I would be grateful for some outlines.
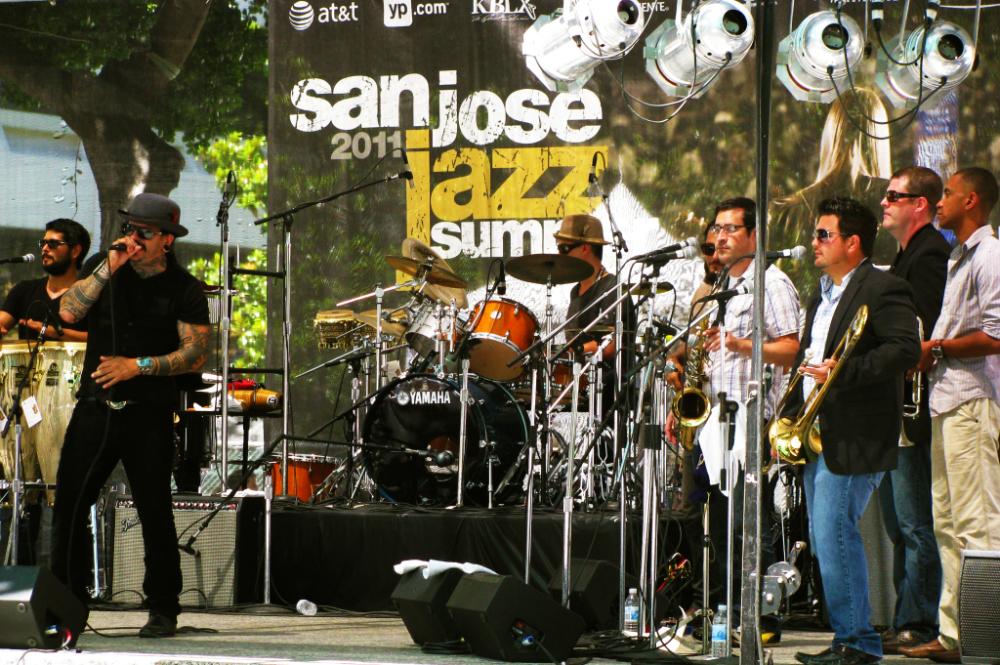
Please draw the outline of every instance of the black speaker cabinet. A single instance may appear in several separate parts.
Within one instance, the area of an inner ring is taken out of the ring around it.
[[[512,576],[502,576],[485,573],[464,574],[447,603],[447,608],[460,632],[474,654],[481,657],[510,662],[561,662],[568,659],[584,629],[584,621],[579,615],[564,608],[545,593],[532,588]]]
[[[193,547],[200,555],[194,556],[180,552],[183,583],[180,604],[187,607],[222,607],[240,603],[262,601],[264,497],[245,497],[230,499],[199,536]],[[117,497],[106,516],[107,541],[112,549],[106,560],[111,562],[110,575],[110,599],[120,602],[138,602],[144,599],[142,587],[145,572],[142,527],[131,496]],[[198,529],[201,523],[220,502],[222,498],[178,495],[174,497],[173,510],[179,540],[183,542]]]
[[[1000,663],[1000,552],[964,550],[962,554],[961,574],[959,592],[959,626],[961,663],[989,665]]]
[[[614,629],[618,627],[619,605],[619,581],[618,568],[607,561],[573,558],[571,562],[571,577],[570,608],[584,619],[587,630],[599,630]],[[562,598],[562,567],[556,571],[548,586],[550,595],[559,603]],[[626,589],[639,586],[636,576],[626,573]],[[662,616],[662,609],[656,612]]]
[[[446,608],[446,604],[463,575],[461,569],[451,569],[425,579],[421,570],[411,571],[403,575],[392,594],[391,599],[398,611],[411,637],[416,644],[441,643],[460,639],[461,635]]]
[[[59,649],[65,642],[72,648],[85,627],[88,616],[87,607],[45,567],[8,566],[0,568],[0,648],[27,649]]]

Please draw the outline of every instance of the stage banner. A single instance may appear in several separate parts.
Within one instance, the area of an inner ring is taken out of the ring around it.
[[[341,301],[407,280],[386,262],[409,237],[433,247],[468,284],[468,306],[474,306],[498,272],[497,260],[556,250],[555,231],[565,214],[592,213],[603,221],[605,238],[611,238],[608,212],[589,177],[595,173],[632,256],[700,233],[718,201],[735,196],[756,196],[756,52],[722,71],[705,95],[685,102],[667,95],[648,73],[654,38],[677,16],[675,2],[639,2],[642,36],[627,57],[599,63],[586,85],[574,92],[548,88],[524,54],[526,42],[563,4],[552,0],[343,0],[272,0],[270,7],[270,70],[269,212],[274,212],[409,170],[413,180],[393,179],[296,214],[292,226],[291,345],[294,369],[301,372],[339,353],[318,347],[313,319]],[[923,146],[923,162],[947,173],[955,171],[959,99],[984,99],[994,80],[980,71],[930,113],[920,111],[912,125],[894,136],[879,121],[904,115],[883,102],[876,91],[874,54],[858,70],[853,91],[844,83],[842,100],[821,104],[796,101],[774,76],[771,138],[771,249],[809,244],[816,204],[828,195],[847,194],[862,199],[881,218],[880,202],[893,169],[913,163]],[[318,426],[350,395],[339,370],[322,369],[293,384],[293,395],[300,422]],[[702,260],[671,262],[661,274],[671,287],[654,301],[657,314],[684,326],[691,293],[705,275]],[[546,303],[545,287],[508,278],[508,294],[542,320]],[[775,51],[791,25],[826,6],[803,1],[793,21],[786,2],[777,8]],[[810,260],[785,267],[807,298],[819,277]],[[875,262],[888,264],[897,249],[892,238],[881,233]],[[554,316],[561,321],[571,285],[554,288]],[[864,24],[865,3],[847,3],[843,13]],[[383,304],[402,308],[410,295],[391,291]],[[357,312],[376,308],[374,297],[345,306]],[[603,261],[610,271],[617,265],[609,247]],[[271,320],[281,309],[272,286]],[[969,108],[977,122],[985,111]],[[271,254],[277,235],[272,223]],[[272,360],[278,343],[272,335]]]

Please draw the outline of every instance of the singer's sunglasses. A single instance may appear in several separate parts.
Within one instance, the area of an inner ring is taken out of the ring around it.
[[[53,239],[43,239],[38,241],[38,248],[42,249],[47,246],[51,252],[57,249],[61,245],[69,245],[68,241],[61,241]]]
[[[715,224],[709,228],[709,233],[719,234],[724,231],[727,235],[733,235],[738,229],[747,228],[745,225],[732,225],[734,224],[721,225]]]
[[[909,198],[919,198],[922,196],[918,194],[903,193],[892,190],[886,190],[885,197],[887,202],[894,203],[898,202],[900,199]]]
[[[563,255],[567,255],[574,249],[581,246],[582,242],[577,244],[559,244],[557,247],[559,254]]]
[[[820,243],[826,243],[830,241],[832,235],[837,235],[845,237],[849,237],[851,235],[845,233],[833,231],[821,228],[816,228],[813,233],[813,237]]]
[[[151,228],[136,226],[128,222],[122,223],[121,230],[122,234],[126,237],[130,236],[135,232],[139,238],[146,240],[151,240],[156,235],[162,235],[166,233],[162,231],[157,231]]]
[[[706,256],[713,256],[716,251],[716,245],[713,243],[706,242],[701,244],[700,248],[703,255]]]

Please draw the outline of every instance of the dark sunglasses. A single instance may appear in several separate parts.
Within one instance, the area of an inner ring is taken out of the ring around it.
[[[886,190],[885,197],[888,202],[893,203],[897,202],[901,199],[906,198],[920,198],[921,195],[907,193],[903,193],[892,190]]]
[[[49,250],[53,250],[57,249],[61,245],[68,245],[69,243],[65,241],[61,241],[52,239],[43,239],[38,241],[38,248],[41,249],[47,246]]]
[[[849,237],[849,234],[834,231],[830,231],[826,229],[819,228],[814,230],[813,237],[821,243],[826,243],[830,241],[832,235],[837,235],[845,237]]]
[[[713,243],[705,242],[700,245],[701,251],[704,256],[713,256],[716,251],[716,245]]]
[[[574,249],[581,246],[581,244],[559,244],[557,247],[559,254],[566,255]]]
[[[126,237],[130,236],[135,232],[139,238],[146,240],[151,240],[156,235],[162,235],[166,232],[159,231],[146,227],[138,227],[128,222],[122,223],[121,230],[122,234]]]

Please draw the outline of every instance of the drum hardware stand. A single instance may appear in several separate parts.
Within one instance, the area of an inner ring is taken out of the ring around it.
[[[570,605],[571,573],[572,517],[574,500],[573,496],[575,456],[576,449],[575,444],[576,438],[579,392],[579,382],[581,365],[574,355],[572,378],[572,395],[570,436],[567,445],[567,456],[565,490],[563,500],[564,531],[563,546],[562,597],[562,605],[568,609]]]
[[[469,403],[469,396],[468,385],[470,360],[466,357],[461,357],[462,376],[460,398],[461,409],[460,416],[459,448],[457,492],[455,508],[463,507],[463,499],[465,476],[465,465],[467,426],[467,414]]]
[[[273,483],[270,474],[265,474],[264,479],[265,515],[265,528],[264,547],[265,551],[264,562],[264,605],[270,605],[271,574],[271,556],[270,556],[272,536],[272,512],[274,493]]]
[[[538,372],[537,361],[532,366],[531,400],[530,404],[529,419],[534,439],[526,442],[527,449],[527,463],[526,524],[525,571],[525,583],[530,585],[530,572],[532,552],[532,530],[534,495],[534,457],[538,440],[538,432],[536,424],[538,414],[535,408],[538,385]]]

